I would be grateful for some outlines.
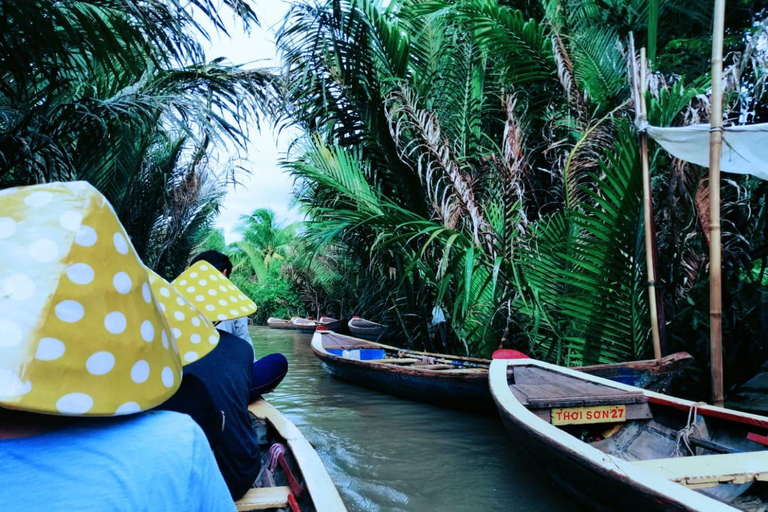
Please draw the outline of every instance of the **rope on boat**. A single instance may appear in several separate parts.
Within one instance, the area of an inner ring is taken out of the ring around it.
[[[676,439],[676,444],[674,456],[686,456],[681,449],[681,444],[685,446],[691,456],[695,455],[694,449],[692,447],[690,441],[690,437],[694,435],[699,436],[702,434],[700,426],[697,422],[698,412],[698,407],[702,405],[707,405],[703,402],[696,402],[690,406],[688,413],[688,417],[686,426],[677,432]]]

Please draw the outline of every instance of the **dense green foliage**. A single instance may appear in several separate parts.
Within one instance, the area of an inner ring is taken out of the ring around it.
[[[228,8],[246,28],[258,22],[248,1],[174,0],[39,0],[0,2],[0,187],[55,181],[86,180],[101,190],[115,207],[141,257],[164,276],[176,275],[185,265],[190,251],[214,216],[232,164],[216,164],[218,151],[228,143],[241,143],[265,98],[269,78],[264,74],[206,61],[201,41],[209,37],[201,22],[224,31],[221,16]]]
[[[232,281],[244,292],[257,302],[258,309],[252,318],[256,324],[265,325],[269,317],[289,318],[293,316],[307,314],[306,306],[287,273],[297,264],[301,241],[297,236],[297,225],[282,226],[277,221],[273,211],[265,209],[257,209],[250,215],[241,217],[237,232],[243,238],[231,244],[226,245],[223,229],[210,229],[194,251],[216,250],[227,254],[233,263]]]
[[[64,180],[87,180],[101,190],[115,207],[143,260],[167,277],[179,272],[195,248],[227,251],[235,262],[234,281],[260,304],[257,320],[295,315],[365,316],[389,324],[405,345],[486,356],[499,346],[516,347],[546,360],[572,365],[620,361],[650,356],[639,153],[633,96],[627,81],[631,39],[655,53],[646,99],[651,124],[677,126],[707,121],[711,14],[694,0],[296,0],[277,38],[285,63],[278,77],[206,60],[201,42],[208,37],[203,24],[224,32],[222,13],[229,11],[246,29],[258,21],[248,0],[35,0],[0,4],[0,187]],[[688,349],[705,369],[708,343],[708,185],[704,169],[675,160],[652,144],[651,167],[660,279],[668,351]],[[726,376],[735,383],[767,355],[768,184],[751,177],[726,176],[722,184]],[[236,166],[224,156],[233,147],[244,147],[249,129],[266,111],[304,131],[284,165],[296,180],[295,198],[309,219],[303,226],[281,226],[270,211],[258,209],[240,221],[240,241],[230,245],[210,225]],[[761,1],[729,1],[727,27],[726,122],[766,122],[767,30]],[[430,323],[433,306],[443,307],[450,326],[448,340],[435,337]]]
[[[338,314],[362,314],[398,327],[405,343],[488,356],[498,346],[512,346],[554,362],[573,365],[619,361],[649,356],[649,325],[644,256],[639,148],[633,124],[635,107],[627,78],[629,36],[643,47],[649,33],[656,43],[657,60],[647,96],[649,122],[664,126],[706,122],[710,12],[691,0],[662,0],[648,32],[648,2],[543,0],[532,2],[481,0],[336,0],[295,4],[278,37],[285,64],[281,106],[283,119],[304,129],[308,136],[285,166],[297,180],[296,195],[309,217],[304,236],[323,258],[331,254],[345,277],[345,301]],[[707,330],[707,184],[702,169],[674,160],[653,146],[651,159],[660,270],[669,350],[688,349],[705,365]],[[731,368],[765,355],[765,317],[760,306],[765,287],[747,271],[765,259],[765,185],[752,178],[729,176],[723,183],[725,269],[726,359]],[[729,11],[728,96],[728,122],[756,122],[763,119],[765,52],[757,47],[766,37],[757,2],[743,1]],[[434,304],[445,309],[452,332],[448,347],[435,346],[428,325]]]

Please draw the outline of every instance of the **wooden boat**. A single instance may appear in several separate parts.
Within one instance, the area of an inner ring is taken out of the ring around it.
[[[487,383],[490,360],[408,350],[340,334],[321,326],[317,330],[312,341],[312,350],[331,375],[342,380],[400,397],[447,407],[493,413],[495,409]],[[688,353],[676,353],[659,360],[584,367],[585,370],[624,382],[630,381],[657,388],[666,384],[693,360]]]
[[[354,316],[348,321],[348,327],[351,335],[360,338],[371,341],[378,341],[384,333],[386,329],[384,325],[361,318],[362,317]]]
[[[488,361],[469,358],[404,350],[374,342],[335,333],[321,326],[314,334],[311,346],[313,351],[328,372],[336,378],[401,397],[447,407],[471,410],[494,410],[487,385]]]
[[[295,317],[290,320],[294,328],[303,332],[314,332],[316,328],[319,324],[314,320],[307,319],[303,318]]]
[[[557,484],[587,507],[598,510],[647,511],[701,511],[766,510],[768,498],[768,418],[695,403],[534,360],[493,360],[490,369],[490,389],[505,426],[519,446],[544,465]]]
[[[666,391],[674,379],[680,376],[681,372],[693,364],[693,357],[686,352],[679,352],[668,355],[658,360],[648,360],[576,367],[571,368],[574,370],[628,385],[661,392]]]
[[[293,326],[290,320],[280,319],[279,318],[269,317],[267,321],[268,327],[274,329],[292,329]]]
[[[245,496],[235,503],[238,511],[266,510],[286,512],[345,512],[346,508],[324,465],[315,450],[298,429],[274,407],[265,400],[261,399],[249,404],[249,410],[253,416],[254,428],[260,431],[259,438],[267,442],[261,446],[263,456],[262,470],[256,481],[258,486],[248,491]]]
[[[319,318],[319,323],[328,330],[332,331],[339,334],[343,334],[350,335],[351,333],[349,329],[348,324],[349,320],[345,318],[341,319],[336,319],[329,317],[324,316]]]

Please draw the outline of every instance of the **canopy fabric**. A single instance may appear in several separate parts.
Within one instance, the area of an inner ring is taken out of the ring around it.
[[[768,180],[768,123],[727,127],[723,127],[723,140],[721,164],[722,171],[738,174],[746,174]],[[710,125],[699,124],[680,127],[657,127],[649,125],[644,126],[649,136],[657,142],[669,153],[678,158],[705,167],[709,166]]]

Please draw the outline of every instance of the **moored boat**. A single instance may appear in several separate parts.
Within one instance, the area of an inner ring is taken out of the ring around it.
[[[279,318],[269,317],[267,321],[268,328],[277,329],[292,329],[293,326],[290,320],[281,319]]]
[[[495,409],[487,382],[490,360],[408,350],[333,332],[324,327],[319,327],[312,340],[312,350],[331,375],[342,380],[400,397],[448,407],[493,413]],[[693,358],[686,353],[676,353],[660,360],[643,361],[587,367],[588,371],[625,381],[629,380],[641,382],[654,388],[658,383],[665,383],[689,364]]]
[[[237,511],[266,510],[286,512],[345,512],[346,508],[336,488],[320,458],[312,446],[295,426],[273,406],[261,398],[249,405],[249,411],[254,415],[254,428],[260,431],[260,438],[267,442],[261,446],[263,456],[262,470],[256,481],[256,487],[248,491],[245,496],[236,502]]]
[[[626,362],[576,367],[571,367],[574,370],[624,384],[654,391],[664,392],[681,373],[693,363],[693,357],[685,351],[671,354],[659,359]]]
[[[293,328],[294,328],[303,332],[314,332],[316,328],[319,324],[315,320],[297,317],[292,317],[291,321]]]
[[[404,350],[374,342],[336,333],[320,327],[313,336],[312,349],[327,371],[333,376],[342,380],[400,397],[457,409],[492,411],[493,406],[487,386],[488,361],[477,359]]]
[[[344,334],[348,335],[351,334],[348,325],[349,320],[347,318],[337,319],[332,318],[323,316],[319,318],[319,323],[328,330],[335,332],[339,334]]]
[[[353,316],[348,323],[349,330],[353,336],[371,341],[379,341],[385,332],[386,330],[386,326],[357,316]]]
[[[768,418],[695,403],[534,360],[493,360],[490,369],[490,389],[502,419],[512,438],[529,454],[544,465],[557,484],[587,507],[598,510],[661,511],[701,511],[766,510],[768,496]]]

